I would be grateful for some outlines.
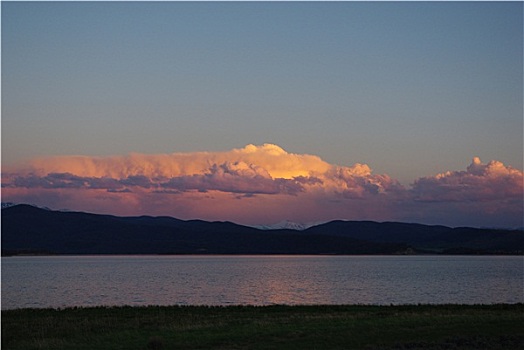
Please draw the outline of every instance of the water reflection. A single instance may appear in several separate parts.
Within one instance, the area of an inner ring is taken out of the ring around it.
[[[217,305],[242,304],[264,305],[271,304],[368,304],[443,303],[507,303],[524,302],[523,289],[523,257],[369,256],[91,256],[69,257],[20,257],[2,258],[2,309],[25,307],[50,307],[112,305],[177,305],[194,304]]]

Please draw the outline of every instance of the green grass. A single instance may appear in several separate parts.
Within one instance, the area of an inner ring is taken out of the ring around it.
[[[267,306],[261,307],[247,306],[213,307],[198,306],[146,307],[110,307],[54,309],[26,309],[2,311],[2,349],[221,349],[524,349],[524,304],[509,305],[429,305],[407,306]]]

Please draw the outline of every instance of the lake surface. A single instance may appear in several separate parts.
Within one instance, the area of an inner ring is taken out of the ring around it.
[[[2,309],[112,305],[225,305],[240,304],[259,305],[282,304],[410,304],[424,303],[439,304],[446,303],[483,304],[524,302],[524,258],[519,256],[55,256],[51,257],[14,257],[2,258]]]

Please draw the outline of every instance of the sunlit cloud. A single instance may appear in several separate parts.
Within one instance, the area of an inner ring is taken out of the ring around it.
[[[349,166],[332,165],[314,155],[289,153],[274,144],[252,145],[224,152],[202,152],[150,155],[144,154],[104,157],[70,156],[38,158],[24,165],[5,170],[2,174],[2,201],[33,203],[59,209],[63,208],[121,215],[168,215],[184,219],[229,220],[246,224],[262,224],[290,220],[304,223],[326,221],[336,219],[361,220],[400,220],[457,225],[464,224],[492,225],[519,226],[522,216],[523,172],[494,160],[484,165],[477,157],[465,171],[450,171],[434,176],[417,179],[408,189],[386,174],[375,174],[368,165],[359,163]]]
[[[243,170],[265,172],[274,178],[284,178],[289,179],[299,176],[308,176],[317,172],[323,173],[332,167],[317,156],[294,154],[287,152],[278,146],[271,144],[265,144],[260,146],[248,145],[246,147],[225,152],[201,152],[162,154],[152,155],[135,153],[125,156],[99,157],[77,156],[68,156],[46,157],[35,159],[28,164],[24,172],[40,176],[51,173],[68,173],[88,177],[105,177],[121,179],[139,175],[151,178],[169,178],[188,175],[202,174],[215,165],[228,164],[246,164],[249,169]]]
[[[179,192],[194,191],[204,192],[211,191],[252,194],[284,194],[295,195],[313,187],[328,189],[346,196],[361,197],[367,194],[383,193],[400,185],[385,175],[372,175],[369,167],[364,164],[356,164],[350,167],[341,167],[328,164],[316,156],[292,154],[275,145],[265,144],[261,146],[249,145],[241,149],[234,149],[228,152],[214,152],[178,153],[167,155],[154,155],[132,154],[127,156],[103,157],[69,156],[41,158],[33,160],[29,164],[13,173],[3,173],[3,187],[44,188],[73,188],[119,190],[126,188],[132,191],[136,187],[153,190],[158,193],[167,190],[175,190]]]
[[[437,175],[433,177],[426,177],[416,180],[413,186],[412,192],[415,200],[420,201],[436,201],[443,202],[490,201],[522,199],[523,193],[523,172],[506,165],[498,161],[492,161],[484,165],[479,158],[475,157],[472,162],[465,171],[449,171]]]

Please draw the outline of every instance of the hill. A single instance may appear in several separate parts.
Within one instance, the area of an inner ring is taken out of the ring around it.
[[[2,209],[2,255],[23,254],[398,254],[431,252],[438,253],[522,254],[524,242],[523,231],[485,230],[470,228],[455,229],[442,226],[431,226],[415,224],[344,221],[336,221],[312,227],[303,231],[283,229],[279,230],[262,230],[227,222],[208,222],[200,220],[185,221],[169,217],[123,217],[76,212],[53,211],[28,205],[15,205]]]
[[[333,235],[358,239],[363,239],[378,243],[404,243],[417,249],[429,252],[452,254],[522,254],[524,250],[524,230],[481,229],[468,227],[451,228],[444,226],[433,226],[409,223],[389,222],[380,223],[369,221],[333,221],[328,223],[312,227],[303,232],[307,234],[318,235]]]

